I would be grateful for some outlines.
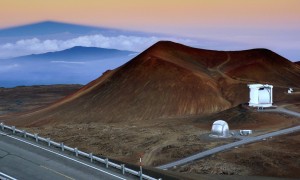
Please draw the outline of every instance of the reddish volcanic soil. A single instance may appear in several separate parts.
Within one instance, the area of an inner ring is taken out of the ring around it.
[[[58,100],[62,98],[79,90],[83,85],[48,85],[46,86],[21,86],[13,88],[0,88],[0,115],[11,113],[18,113],[33,110],[39,108],[48,106],[52,104]]]
[[[36,132],[44,136],[49,136],[53,139],[64,142],[68,145],[96,154],[106,155],[110,158],[136,163],[140,153],[144,153],[144,165],[154,166],[184,157],[203,150],[237,140],[233,138],[222,141],[207,139],[213,121],[217,119],[227,120],[231,129],[251,128],[257,134],[300,124],[299,118],[277,113],[262,113],[239,104],[248,103],[249,97],[248,83],[268,83],[274,85],[274,102],[281,106],[288,105],[293,108],[299,101],[300,94],[289,95],[286,90],[291,87],[296,91],[300,93],[300,67],[271,51],[264,49],[257,49],[242,51],[214,51],[197,49],[171,42],[159,42],[148,49],[132,60],[117,69],[107,72],[75,93],[46,108],[16,116],[12,115],[0,117],[5,123],[27,128],[31,132]]]
[[[273,138],[265,141],[255,143],[238,148],[227,152],[221,153],[215,155],[181,167],[173,171],[195,173],[203,175],[204,174],[224,174],[231,175],[264,176],[296,178],[300,178],[300,153],[299,149],[300,139],[300,132]]]
[[[159,42],[129,62],[115,70],[107,72],[102,76],[89,84],[72,96],[64,99],[59,102],[45,109],[14,118],[9,122],[16,125],[27,126],[38,126],[48,124],[55,124],[69,122],[78,123],[101,122],[103,123],[149,121],[160,118],[194,116],[199,115],[203,116],[208,114],[222,111],[248,101],[248,92],[247,83],[254,82],[269,83],[275,85],[275,95],[274,100],[278,101],[287,96],[282,92],[286,91],[287,87],[292,87],[296,89],[300,87],[300,67],[269,50],[263,49],[258,49],[232,52],[216,51],[197,49],[171,42]]]

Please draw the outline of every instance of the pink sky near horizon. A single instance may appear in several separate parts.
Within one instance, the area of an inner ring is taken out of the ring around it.
[[[166,33],[184,35],[190,35],[195,32],[204,28],[214,28],[218,29],[235,28],[291,30],[300,30],[300,0],[184,0],[150,0],[152,1],[140,0],[50,0],[0,0],[0,28],[2,28],[35,22],[39,21],[50,20],[98,26],[114,27],[124,29]]]

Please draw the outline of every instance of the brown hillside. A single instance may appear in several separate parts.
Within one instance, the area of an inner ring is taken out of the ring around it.
[[[158,118],[177,117],[181,117],[195,115],[203,115],[215,112],[218,112],[248,101],[248,92],[247,83],[254,82],[269,83],[274,85],[278,92],[283,90],[281,88],[293,87],[295,88],[300,87],[300,68],[294,64],[273,52],[263,49],[258,49],[232,52],[216,51],[197,49],[171,42],[159,42],[151,47],[129,62],[114,70],[106,72],[99,78],[90,83],[74,94],[47,108],[12,118],[9,122],[18,125],[26,126],[52,123],[75,122],[79,123],[96,122],[145,121]],[[277,96],[276,98],[279,100],[282,96]]]
[[[231,77],[235,78],[235,79],[252,81],[261,82],[272,83],[276,85],[280,85],[284,86],[286,85],[295,86],[299,86],[299,81],[294,78],[300,77],[299,72],[299,67],[296,66],[288,60],[269,50],[265,49],[255,49],[251,50],[237,52],[230,52],[230,60],[222,70]]]

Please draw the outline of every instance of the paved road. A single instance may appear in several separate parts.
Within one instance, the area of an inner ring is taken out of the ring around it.
[[[205,157],[223,151],[239,146],[257,141],[259,141],[268,138],[281,135],[290,133],[298,131],[300,131],[300,126],[295,126],[297,127],[294,127],[282,130],[277,131],[254,137],[250,137],[246,139],[235,142],[217,147],[206,151],[201,152],[196,154],[177,161],[173,162],[157,167],[157,168],[162,169],[168,169],[172,167],[185,164]]]
[[[76,159],[72,159],[76,157],[65,155],[59,155],[58,151],[39,146],[35,144],[31,145],[31,143],[23,139],[8,135],[0,132],[0,171],[3,175],[1,176],[9,176],[13,178],[25,180],[39,179],[48,180],[69,180],[78,179],[91,180],[95,179],[116,180],[132,179],[132,177],[128,177],[124,176],[113,170],[97,167],[90,163]]]
[[[260,110],[260,112],[278,112],[287,114],[295,116],[300,118],[300,113],[294,111],[288,110],[284,108],[280,107],[279,107],[275,109],[268,109]]]

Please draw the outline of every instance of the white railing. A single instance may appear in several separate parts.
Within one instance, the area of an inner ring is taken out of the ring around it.
[[[0,173],[0,180],[18,180],[8,175],[1,172]]]
[[[78,148],[74,148],[64,145],[64,143],[58,143],[54,141],[53,141],[49,138],[44,138],[37,135],[39,134],[33,134],[29,133],[24,130],[20,130],[18,129],[14,126],[9,126],[5,125],[2,123],[0,123],[0,129],[1,131],[8,130],[12,131],[13,134],[17,134],[17,133],[21,135],[25,138],[29,137],[33,139],[38,143],[38,142],[42,142],[46,143],[49,147],[51,146],[56,147],[61,149],[61,151],[68,151],[74,153],[75,156],[81,156],[87,158],[92,162],[98,162],[104,164],[106,168],[112,167],[120,170],[122,174],[128,173],[138,177],[142,180],[142,179],[151,180],[162,180],[161,178],[157,179],[150,176],[144,174],[139,171],[136,171],[125,167],[125,163],[120,165],[109,161],[108,157],[104,159],[93,155],[92,153],[88,153],[78,150]]]

